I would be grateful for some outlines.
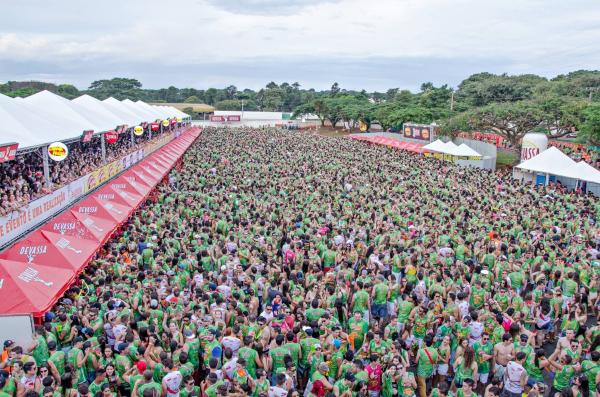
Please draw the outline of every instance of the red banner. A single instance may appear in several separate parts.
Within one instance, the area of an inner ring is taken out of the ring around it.
[[[160,124],[158,123],[151,123],[150,126],[151,131],[158,131],[160,128]]]
[[[224,116],[219,116],[211,115],[210,117],[210,121],[213,122],[224,122],[226,121],[226,117]]]
[[[237,122],[241,121],[241,116],[239,115],[231,115],[226,117],[229,122]]]
[[[11,161],[15,159],[16,154],[18,147],[19,143],[14,143],[8,145],[0,146],[0,163],[7,161]]]
[[[87,130],[83,132],[82,138],[82,142],[90,142],[92,138],[94,130]]]
[[[112,144],[116,143],[116,142],[118,138],[118,132],[112,131],[107,131],[104,135],[107,143]]]

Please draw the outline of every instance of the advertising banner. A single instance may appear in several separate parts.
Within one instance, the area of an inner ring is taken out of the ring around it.
[[[172,133],[167,135],[141,149],[97,169],[93,172],[74,181],[65,186],[35,200],[8,215],[0,217],[0,247],[44,221],[62,210],[73,202],[121,172],[142,160],[147,155],[163,146],[172,139]]]
[[[219,116],[211,115],[210,117],[210,121],[213,122],[224,122],[226,121],[226,117],[224,116]]]
[[[15,159],[16,154],[18,147],[18,143],[14,143],[12,144],[0,146],[0,163],[7,161],[11,161]]]
[[[241,116],[239,115],[231,115],[226,117],[229,122],[237,122],[241,121]]]
[[[429,125],[425,125],[405,123],[403,126],[403,135],[407,138],[420,140],[425,141],[431,141],[433,126]]]

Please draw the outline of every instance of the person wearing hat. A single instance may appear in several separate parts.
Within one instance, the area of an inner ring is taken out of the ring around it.
[[[9,373],[11,372],[11,368],[9,364],[10,354],[12,348],[15,344],[13,340],[8,339],[3,342],[3,349],[2,353],[0,357],[0,369],[2,369],[8,372]]]
[[[533,356],[534,352],[534,348],[532,346],[529,342],[529,337],[527,334],[523,333],[519,335],[519,340],[514,342],[514,348],[515,354],[519,352],[524,352],[526,355],[526,359],[528,359]]]
[[[326,391],[333,390],[333,385],[329,382],[328,378],[328,374],[330,369],[328,364],[326,362],[322,362],[317,366],[317,370],[312,374],[311,379],[313,384],[318,381],[322,383],[323,387]]]
[[[138,380],[143,380],[144,376],[143,375],[147,368],[146,362],[140,360],[127,371],[123,376],[123,380],[129,384],[130,390],[134,391],[133,390]]]

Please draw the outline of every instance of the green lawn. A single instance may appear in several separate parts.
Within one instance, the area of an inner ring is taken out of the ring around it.
[[[498,150],[497,155],[497,168],[508,167],[510,167],[516,164],[518,160],[516,154],[502,151]]]

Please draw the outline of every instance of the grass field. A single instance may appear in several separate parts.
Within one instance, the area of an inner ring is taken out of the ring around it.
[[[503,151],[499,150],[497,153],[497,168],[508,167],[512,167],[518,160],[517,156],[513,153]]]

